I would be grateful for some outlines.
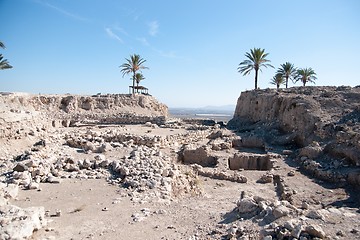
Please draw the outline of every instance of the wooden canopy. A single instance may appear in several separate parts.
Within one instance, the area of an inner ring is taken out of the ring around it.
[[[141,95],[142,94],[148,95],[148,88],[147,88],[143,86],[136,86],[132,87],[134,86],[129,86],[129,93],[133,92],[131,90],[133,87],[137,93],[138,92],[140,91]]]

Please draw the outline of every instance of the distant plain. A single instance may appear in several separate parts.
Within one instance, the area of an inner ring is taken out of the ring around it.
[[[175,108],[169,108],[169,113],[171,117],[179,118],[183,119],[187,118],[206,119],[208,119],[216,121],[222,121],[227,122],[233,117],[235,108],[235,105],[227,105],[223,106],[211,106],[196,108],[183,108],[179,107]]]

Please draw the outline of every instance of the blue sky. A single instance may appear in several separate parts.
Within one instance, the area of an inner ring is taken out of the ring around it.
[[[197,107],[201,106],[235,104],[241,91],[253,89],[254,84],[254,73],[244,76],[237,72],[238,64],[245,59],[244,54],[254,47],[263,48],[269,53],[268,58],[276,68],[287,61],[291,62],[297,67],[312,67],[317,74],[318,79],[316,85],[360,85],[358,69],[360,48],[360,0],[261,0],[255,1],[233,0],[177,0],[141,0],[128,1],[116,0],[0,0],[0,14],[3,22],[0,32],[0,40],[8,47],[1,52],[14,68],[0,72],[0,91],[18,91],[22,92],[59,94],[66,93],[83,94],[110,93],[127,93],[131,83],[129,75],[122,78],[119,66],[132,54],[136,53],[147,60],[146,65],[149,69],[142,71],[146,79],[142,82],[156,98],[171,107]],[[269,83],[276,70],[265,68],[259,76],[259,88],[275,87]]]

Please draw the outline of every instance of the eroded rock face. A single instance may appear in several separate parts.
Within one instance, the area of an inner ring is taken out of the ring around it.
[[[359,133],[352,131],[354,125],[359,125],[360,88],[343,87],[299,87],[279,90],[271,89],[242,92],[238,100],[234,116],[229,125],[235,128],[246,123],[254,123],[259,122],[277,124],[281,130],[289,133],[296,132],[295,141],[300,145],[306,146],[316,138],[320,138],[324,139],[330,136],[344,139],[348,138],[352,145],[359,145],[353,139],[359,139]],[[342,137],[338,135],[339,130],[345,132]]]
[[[233,146],[238,148],[255,147],[265,152],[277,146],[286,146],[296,151],[291,152],[298,155],[296,161],[305,169],[320,179],[333,182],[348,181],[354,184],[358,184],[357,174],[350,171],[347,167],[356,167],[360,165],[360,87],[342,87],[299,87],[279,90],[269,89],[243,92],[239,98],[233,119],[229,122],[228,126],[237,131],[240,138],[233,140]]]

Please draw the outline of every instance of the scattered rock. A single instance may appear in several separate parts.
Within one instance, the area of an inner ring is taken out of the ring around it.
[[[292,170],[290,171],[289,171],[287,175],[290,176],[295,176],[295,172],[296,171]]]
[[[271,173],[267,173],[263,175],[262,175],[260,179],[256,181],[259,183],[265,183],[263,184],[267,183],[271,183],[273,180],[273,175]]]

